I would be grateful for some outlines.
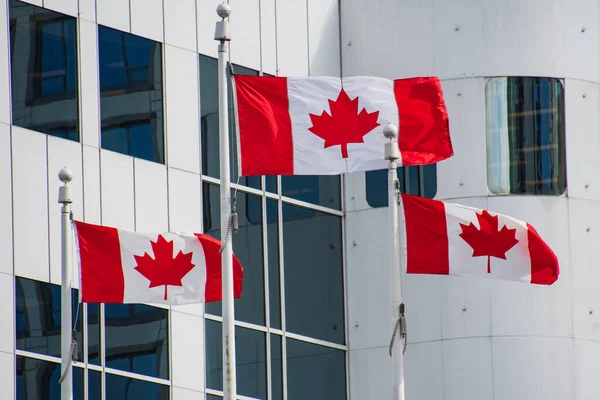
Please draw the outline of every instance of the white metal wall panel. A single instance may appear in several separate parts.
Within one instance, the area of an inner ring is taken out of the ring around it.
[[[72,16],[77,17],[78,13],[78,0],[44,0],[44,8],[48,9],[64,14]]]
[[[79,16],[80,20],[85,20],[93,22],[97,21],[96,20],[96,0],[78,0],[78,4]]]
[[[600,369],[600,345],[597,341],[575,340],[575,365],[577,373],[576,376],[576,392],[571,395],[578,400],[595,400],[600,398],[600,381],[598,378],[598,372]]]
[[[240,65],[257,70],[259,70],[261,65],[260,40],[260,9],[259,0],[231,0],[232,13],[229,19],[231,28],[232,41],[230,42],[231,58],[231,62]]]
[[[196,173],[200,173],[200,133],[198,67],[198,56],[196,52],[191,52],[165,44],[165,54],[166,128],[166,132],[168,155],[167,160],[168,166]]]
[[[198,52],[202,54],[217,58],[217,50],[218,42],[214,40],[215,25],[220,19],[216,13],[217,4],[212,0],[196,0],[196,12],[197,18],[196,20]]]
[[[2,393],[10,399],[15,398],[15,357],[13,352],[10,353],[0,352],[0,371],[3,371],[0,375],[0,384],[2,388]]]
[[[185,389],[173,386],[172,391],[172,399],[175,400],[194,400],[203,399],[204,397],[204,393],[202,392]]]
[[[388,346],[354,350],[349,350],[348,362],[349,378],[349,399],[387,399],[392,397],[391,377],[391,371],[389,359]]]
[[[565,54],[564,58],[566,61],[564,77],[575,78],[596,82],[600,81],[600,53],[594,50],[600,48],[600,32],[598,28],[598,24],[600,20],[600,3],[596,0],[580,0],[576,1],[564,1],[564,24],[563,28],[565,44]]]
[[[136,231],[148,233],[160,233],[168,231],[167,183],[166,167],[164,165],[139,159],[134,159],[134,175]]]
[[[446,340],[442,342],[443,351],[442,358],[443,362],[444,400],[465,400],[465,398],[481,400],[494,400],[494,385],[492,363],[492,339],[488,337],[479,337],[466,339]]]
[[[168,170],[169,194],[169,227],[170,231],[179,232],[183,231],[192,232],[201,232],[202,226],[201,177],[199,175],[179,170],[170,167]]]
[[[102,224],[108,226],[133,231],[135,228],[135,217],[133,171],[133,158],[128,156],[106,150],[101,150],[100,154],[101,190],[101,200]]]
[[[82,141],[86,145],[100,147],[100,122],[99,99],[99,69],[98,46],[98,27],[95,23],[84,20],[80,20],[78,32],[78,44],[80,84],[80,98],[81,116],[80,120]]]
[[[131,24],[131,33],[159,42],[164,41],[163,19],[163,0],[130,0]]]
[[[276,9],[277,48],[278,60],[278,75],[285,76],[306,76],[308,73],[308,44],[307,11],[306,0],[288,0],[284,2],[276,2]]]
[[[339,4],[339,0],[307,0],[308,30],[308,51],[309,71],[311,76],[340,76],[340,43]]]
[[[7,5],[8,1],[0,1],[0,123],[11,124],[11,115],[10,66],[9,51],[10,49],[9,30],[8,24],[9,18]]]
[[[171,312],[171,329],[172,375],[172,385],[182,388],[200,391],[204,390],[205,383],[204,362],[203,363],[205,353],[203,340],[198,340],[204,337],[204,319],[201,317],[178,312]]]
[[[47,282],[49,280],[48,225],[47,154],[46,136],[47,135],[12,126],[12,161],[14,237],[14,266],[15,274],[25,277]],[[30,250],[35,246],[35,251]]]
[[[196,4],[195,0],[168,0],[164,2],[164,13],[165,43],[193,51],[197,51],[196,14]]]
[[[97,224],[101,223],[100,166],[100,150],[94,147],[83,146],[82,158],[83,170],[83,182],[84,204],[84,218],[85,222]]]
[[[272,75],[277,75],[277,59],[276,36],[276,17],[275,8],[276,10],[275,0],[260,0],[260,18],[261,38],[262,68],[263,72]]]
[[[126,32],[130,32],[130,0],[96,0],[96,12],[98,24],[106,26]]]
[[[14,276],[11,274],[0,273],[0,293],[2,294],[2,298],[0,302],[0,320],[4,322],[0,326],[0,352],[10,353],[14,351],[15,345],[15,331],[13,322],[15,318],[14,291]],[[2,372],[0,375],[11,375],[15,373],[8,374],[0,368]]]
[[[407,399],[444,400],[444,392],[442,348],[442,341],[434,341],[425,343],[409,344],[405,354],[404,363],[405,390]],[[380,399],[391,398],[390,394]]]
[[[0,225],[0,273],[13,274],[13,227],[12,190],[11,175],[12,171],[11,154],[11,145],[10,126],[0,123],[0,188],[3,188],[0,192],[0,221],[3,221]]]

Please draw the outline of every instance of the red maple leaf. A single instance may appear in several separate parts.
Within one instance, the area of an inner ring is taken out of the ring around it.
[[[324,110],[320,116],[309,113],[313,125],[309,130],[317,136],[325,140],[324,148],[337,145],[341,145],[342,158],[348,158],[348,154],[347,143],[364,143],[363,137],[375,128],[381,124],[377,122],[379,111],[369,113],[363,108],[358,114],[358,97],[352,100],[349,97],[342,88],[336,101],[328,99],[331,115]]]
[[[184,254],[181,250],[173,259],[173,241],[167,242],[163,235],[158,235],[158,240],[151,243],[155,259],[147,253],[143,256],[134,255],[137,265],[134,269],[150,281],[149,288],[165,285],[164,294],[164,300],[167,300],[167,286],[182,286],[182,278],[190,272],[195,266],[192,262],[192,252]]]
[[[459,236],[473,248],[473,252],[472,257],[488,256],[487,273],[491,273],[490,258],[494,257],[506,260],[505,253],[519,242],[516,238],[516,229],[508,229],[505,225],[498,231],[498,216],[493,216],[484,209],[481,214],[476,214],[480,228],[478,229],[472,222],[468,225],[460,224],[462,232]]]

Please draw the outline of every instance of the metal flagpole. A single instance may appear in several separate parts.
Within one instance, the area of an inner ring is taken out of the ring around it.
[[[214,39],[219,41],[218,50],[218,82],[219,104],[219,142],[220,164],[220,190],[222,253],[222,337],[223,363],[223,388],[224,400],[235,400],[237,395],[236,390],[235,332],[234,327],[234,304],[232,243],[230,235],[233,221],[231,213],[230,169],[229,144],[227,82],[227,59],[228,43],[231,39],[229,24],[227,19],[231,13],[231,9],[228,4],[222,3],[217,6],[217,14],[222,20],[216,23]]]
[[[405,400],[403,362],[403,350],[402,339],[406,334],[406,326],[404,318],[404,306],[402,302],[401,289],[400,240],[398,214],[398,196],[400,192],[399,182],[397,176],[397,166],[396,162],[400,157],[398,143],[392,140],[398,138],[398,128],[392,124],[387,124],[383,129],[383,134],[390,141],[385,146],[385,158],[388,162],[388,180],[389,214],[391,229],[391,248],[392,252],[390,268],[391,290],[391,320],[393,331],[389,352],[391,357],[393,390],[393,400]]]
[[[59,180],[65,184],[59,188],[58,203],[62,203],[61,212],[61,380],[61,400],[72,400],[72,368],[71,366],[73,353],[72,330],[72,306],[71,302],[72,276],[72,262],[71,257],[72,253],[71,230],[71,205],[72,201],[71,192],[71,187],[67,184],[74,178],[72,173],[68,168],[63,168],[59,173]]]

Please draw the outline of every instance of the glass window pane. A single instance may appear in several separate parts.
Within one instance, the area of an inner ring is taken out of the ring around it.
[[[238,394],[261,399],[266,399],[266,352],[265,333],[258,331],[239,327],[235,327],[235,346],[236,356],[237,390]],[[220,322],[205,319],[206,361],[206,383],[208,389],[222,390],[222,330]]]
[[[162,72],[162,44],[157,42],[127,33],[122,32],[103,26],[98,27],[101,112],[102,148],[139,158],[164,164],[163,101]]]
[[[168,386],[121,376],[106,373],[106,399],[115,400],[129,400],[133,399],[156,400],[168,400],[170,397],[170,387]]]
[[[299,175],[297,176],[282,176],[281,180],[282,186],[282,195],[299,200],[314,204],[339,210],[341,206],[341,194],[340,175],[324,176],[305,176]]]
[[[282,337],[278,335],[272,334],[270,335],[271,345],[271,380],[272,400],[283,400],[283,377],[282,354]]]
[[[494,194],[520,194],[561,195],[566,189],[564,102],[564,91],[560,80],[553,78],[523,77],[491,78],[486,85],[486,115],[488,186]]]
[[[168,332],[168,310],[139,304],[105,304],[105,362],[107,367],[165,379],[169,379]]]
[[[430,198],[434,198],[437,192],[437,168],[436,164],[428,164],[430,165],[419,166],[401,167],[397,169],[398,178],[400,183],[400,189],[403,193]],[[388,170],[375,170],[365,172],[366,186],[366,194],[367,202],[372,208],[384,207],[388,206]]]
[[[89,303],[87,304],[88,322],[88,363],[97,365],[101,365],[100,362],[100,325],[99,321],[100,309],[100,304]]]
[[[10,30],[12,50],[11,65],[12,99],[12,116],[14,125],[25,128],[75,141],[79,141],[77,54],[75,18],[17,1],[11,0],[9,12],[10,16]],[[70,131],[74,134],[64,134]]]
[[[291,339],[286,339],[287,381],[287,400],[302,400],[306,399],[317,400],[346,399],[345,355],[344,351],[325,347]]]
[[[273,328],[281,329],[281,307],[280,280],[279,244],[279,240],[278,236],[279,232],[277,220],[278,210],[278,202],[273,200],[267,199],[267,240],[268,262],[269,286],[270,325]]]
[[[202,166],[202,173],[209,176],[219,178],[220,174],[219,153],[219,128],[218,105],[218,63],[217,59],[200,54],[199,59],[200,76],[201,120]],[[238,174],[237,141],[235,135],[235,122],[233,110],[233,101],[231,79],[228,83],[229,144],[231,172],[231,179],[234,183],[238,182]],[[239,177],[239,184],[260,189],[260,179],[247,177]],[[242,75],[258,75],[258,71],[234,65],[234,73]]]
[[[224,397],[208,394],[206,396],[206,400],[222,400],[223,398]]]
[[[61,286],[18,277],[16,277],[15,281],[16,299],[16,348],[22,350],[53,356],[61,357]],[[83,312],[81,307],[77,316],[78,302],[78,291],[72,289],[72,314],[73,322],[77,318],[78,359],[83,360],[82,345],[82,318]]]
[[[294,218],[302,213],[302,208],[287,204],[283,208],[283,246],[284,264],[286,329],[291,332],[337,343],[344,343],[344,309],[341,218],[311,210],[313,215],[308,218]]]
[[[101,400],[102,397],[101,394],[102,389],[101,384],[101,374],[100,372],[88,369],[88,400]]]
[[[237,191],[238,232],[230,236],[232,240],[233,252],[240,261],[244,270],[243,279],[243,286],[241,298],[235,299],[234,303],[236,320],[262,325],[265,325],[264,286],[264,273],[262,245],[262,233],[260,197]],[[204,207],[204,233],[221,240],[220,223],[220,190],[219,186],[205,183],[203,187]],[[212,302],[204,304],[207,313],[221,316],[222,302]],[[258,210],[251,212],[255,215],[251,221],[247,214],[249,201],[257,205]]]
[[[60,399],[60,385],[59,380],[61,372],[60,364],[20,356],[16,356],[16,400],[45,399]],[[83,368],[73,367],[73,400],[84,400]],[[90,400],[94,398],[90,396]]]

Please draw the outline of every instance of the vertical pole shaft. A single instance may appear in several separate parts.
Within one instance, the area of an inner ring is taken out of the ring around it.
[[[59,172],[59,179],[66,185],[59,187],[58,202],[62,204],[61,211],[61,377],[64,377],[61,386],[61,400],[72,400],[72,368],[71,364],[72,356],[72,301],[71,297],[72,281],[72,262],[71,257],[72,253],[71,226],[71,189],[68,185],[72,178],[72,173],[65,168]]]
[[[388,166],[388,185],[389,207],[389,215],[391,227],[391,263],[390,267],[391,279],[391,319],[392,329],[394,328],[400,316],[400,305],[402,301],[401,288],[400,241],[398,214],[397,166],[395,159],[390,159]],[[392,351],[392,364],[393,400],[405,400],[404,389],[403,352],[402,340],[399,331],[395,336]]]
[[[222,314],[223,322],[222,331],[223,353],[223,382],[224,400],[236,400],[236,372],[235,349],[234,312],[233,271],[232,244],[230,228],[231,206],[230,171],[228,113],[227,82],[227,73],[226,68],[228,43],[221,40],[218,50],[218,73],[219,109],[219,135],[220,165],[221,231],[222,240],[226,240],[222,253]]]

